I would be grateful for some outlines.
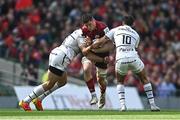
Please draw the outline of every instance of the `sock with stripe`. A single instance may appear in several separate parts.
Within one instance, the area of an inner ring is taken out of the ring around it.
[[[150,104],[154,104],[154,98],[153,94],[152,87],[151,83],[146,83],[148,84],[144,84],[144,90],[146,93],[148,100]]]
[[[122,106],[125,105],[125,89],[124,85],[120,84],[117,85],[117,90],[120,102],[121,107]]]
[[[88,81],[86,83],[91,94],[91,96],[96,96],[94,84],[94,82],[93,78]]]
[[[53,87],[52,89],[48,90],[38,97],[38,99],[42,100],[41,101],[47,96],[59,88],[61,87],[56,83]]]
[[[40,85],[36,87],[33,91],[33,92],[28,95],[23,101],[29,103],[34,99],[43,94],[45,91],[42,85]]]

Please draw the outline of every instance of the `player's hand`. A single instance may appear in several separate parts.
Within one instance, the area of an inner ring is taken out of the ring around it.
[[[91,39],[87,36],[85,39],[86,46],[90,46],[92,43]]]
[[[92,47],[94,49],[96,49],[101,47],[101,42],[100,44],[99,39],[97,39],[93,42]]]
[[[104,59],[104,63],[107,63],[107,65],[110,61],[109,55],[108,57],[107,55]]]

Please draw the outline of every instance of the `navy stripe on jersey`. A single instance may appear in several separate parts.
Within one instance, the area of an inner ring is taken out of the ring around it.
[[[63,58],[62,65],[64,63],[65,57],[68,55],[65,54]]]
[[[38,97],[36,93],[33,91],[34,95],[37,97]]]
[[[123,46],[133,46],[131,45],[118,45],[120,46],[116,46],[116,48]]]
[[[75,39],[71,34],[70,36],[75,40]]]

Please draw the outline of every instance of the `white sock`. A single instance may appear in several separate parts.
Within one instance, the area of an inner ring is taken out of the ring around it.
[[[29,103],[34,99],[36,98],[45,92],[45,91],[42,85],[40,85],[36,87],[33,91],[33,92],[28,95],[23,101]]]
[[[96,92],[94,91],[95,92],[91,92],[91,96],[94,97],[92,96],[96,96]]]
[[[117,85],[117,90],[120,102],[121,106],[125,105],[125,89],[124,85],[120,84]]]
[[[59,88],[61,87],[57,85],[59,84],[56,83],[53,87],[52,89],[48,90],[38,97],[41,101],[47,96]]]
[[[146,83],[148,84],[144,84],[144,91],[145,91],[150,104],[154,104],[155,102],[154,103],[154,98],[153,94],[152,87],[151,83]]]

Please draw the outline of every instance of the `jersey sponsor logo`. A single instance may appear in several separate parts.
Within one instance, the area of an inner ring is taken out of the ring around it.
[[[134,51],[134,49],[132,48],[120,48],[119,51],[125,52]]]
[[[131,28],[127,27],[123,28],[119,28],[118,30],[127,31],[128,32],[135,33]]]

